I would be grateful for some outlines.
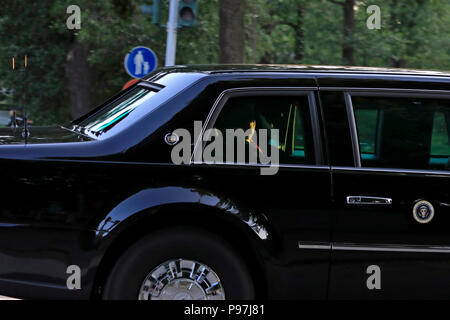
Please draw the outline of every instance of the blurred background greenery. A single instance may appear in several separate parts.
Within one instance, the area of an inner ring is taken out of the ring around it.
[[[442,70],[450,70],[450,4],[447,0],[224,0],[198,0],[198,22],[196,27],[178,29],[177,64],[255,63],[354,65]],[[67,121],[86,112],[120,90],[130,78],[124,70],[123,59],[128,51],[138,45],[150,47],[159,57],[159,67],[164,65],[166,30],[158,25],[152,24],[151,17],[141,12],[140,4],[152,4],[151,0],[2,0],[0,8],[0,108],[9,109],[11,105],[25,107],[29,117],[36,124],[50,124]],[[67,30],[66,23],[68,16],[66,9],[71,3],[81,7],[81,30]],[[365,23],[370,15],[366,12],[368,5],[378,5],[381,9],[381,29],[369,30]],[[16,58],[16,69],[12,69],[11,58]],[[25,54],[28,59],[28,66],[24,68],[23,61]],[[164,9],[168,7],[168,0],[162,0]],[[168,15],[162,14],[163,23]]]

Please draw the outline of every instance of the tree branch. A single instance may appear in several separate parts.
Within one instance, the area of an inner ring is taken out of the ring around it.
[[[342,2],[334,0],[328,0],[328,1],[333,3],[336,4],[340,5],[344,5],[344,2]]]

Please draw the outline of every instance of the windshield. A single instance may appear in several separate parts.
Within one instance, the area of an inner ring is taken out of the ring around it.
[[[103,108],[89,117],[81,121],[78,125],[88,134],[93,134],[97,136],[108,131],[128,116],[139,106],[156,94],[157,92],[146,88],[136,87],[116,100],[104,108]]]

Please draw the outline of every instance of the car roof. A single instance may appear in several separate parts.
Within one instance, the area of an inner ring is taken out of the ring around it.
[[[187,66],[181,65],[159,69],[159,71],[174,72],[191,72],[207,74],[245,73],[246,72],[265,72],[276,73],[278,72],[297,73],[350,74],[377,74],[394,75],[427,76],[450,77],[450,72],[427,70],[410,69],[388,68],[373,67],[351,66],[336,66],[314,65],[287,65],[267,64],[263,65],[259,64],[249,64],[235,65],[232,64],[228,65],[191,65]]]

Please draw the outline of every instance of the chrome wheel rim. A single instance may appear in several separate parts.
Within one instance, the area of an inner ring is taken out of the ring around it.
[[[166,261],[155,268],[147,275],[142,284],[139,293],[138,299],[141,300],[225,300],[225,293],[220,280],[216,273],[205,264],[192,260],[180,258]]]

